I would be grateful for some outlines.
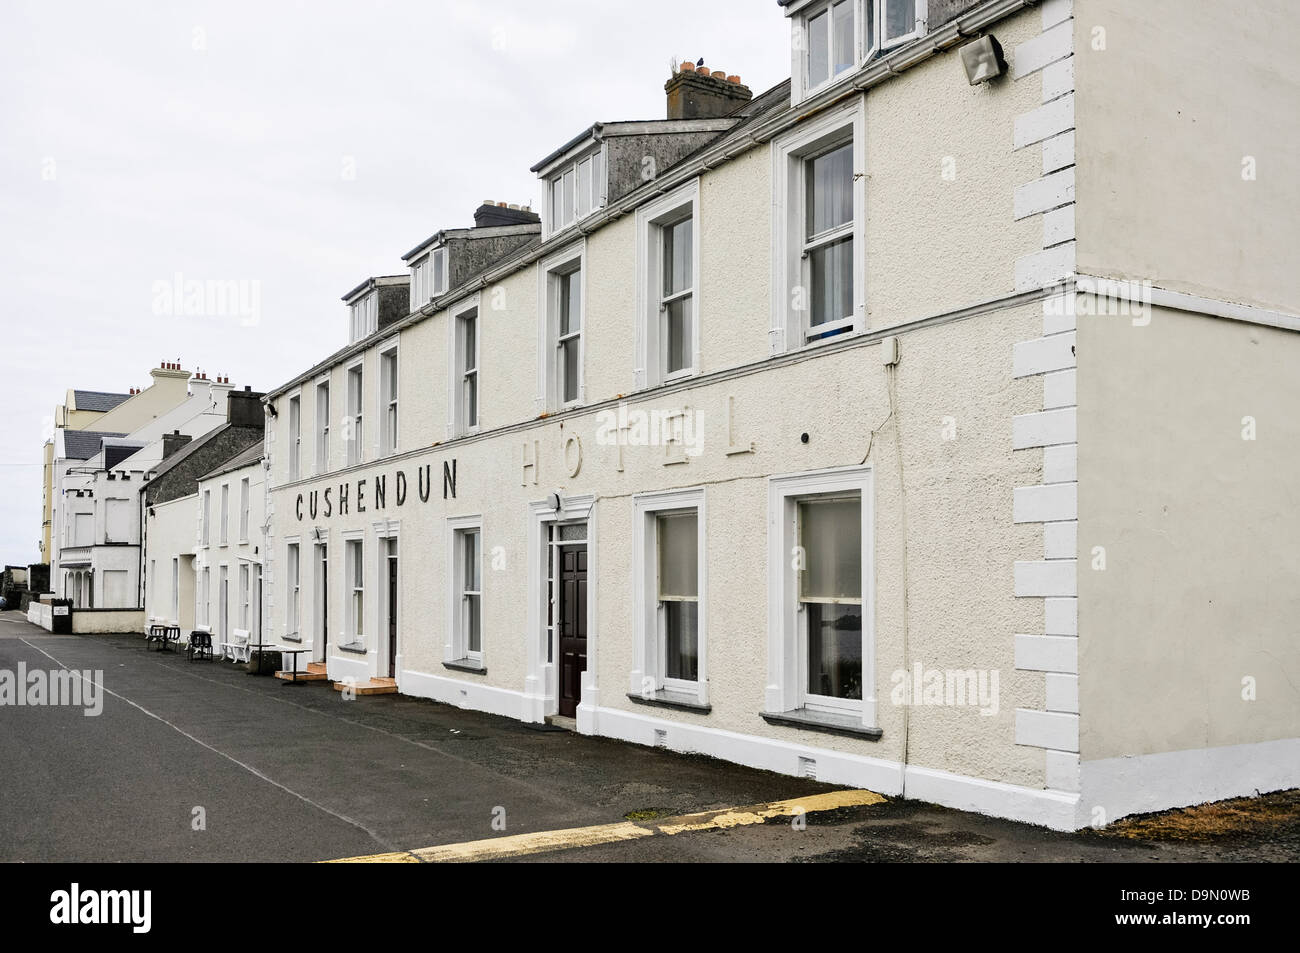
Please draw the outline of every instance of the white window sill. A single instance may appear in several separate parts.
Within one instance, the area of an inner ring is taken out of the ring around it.
[[[649,695],[632,693],[628,693],[627,697],[635,703],[698,713],[707,714],[711,712],[711,705],[701,702],[698,693],[673,689],[662,688]]]
[[[875,741],[880,739],[883,733],[880,728],[863,725],[860,713],[850,712],[834,713],[803,708],[778,713],[760,712],[761,717],[769,724],[831,734],[856,736]]]

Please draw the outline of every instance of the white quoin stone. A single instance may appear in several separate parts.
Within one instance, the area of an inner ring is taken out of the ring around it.
[[[1077,656],[1078,638],[1068,637],[1037,635],[1015,635],[1015,666],[1017,670],[1068,673],[1072,674],[1077,673]]]
[[[1077,596],[1077,571],[1076,560],[1043,560],[1041,561],[1016,561],[1014,571],[1016,597],[1071,596]]]
[[[1014,488],[1014,522],[1019,523],[1073,520],[1077,518],[1077,483],[1060,483],[1044,485]]]
[[[1068,19],[1045,30],[1039,35],[1015,47],[1012,58],[1012,69],[1013,77],[1018,80],[1052,63],[1071,55],[1073,51],[1073,23]]]
[[[1041,712],[1017,708],[1016,717],[1015,739],[1017,744],[1074,752],[1078,751],[1078,715],[1053,712]]]
[[[1013,418],[1013,449],[1025,449],[1033,447],[1044,447],[1061,444],[1077,444],[1077,421],[1075,408],[1058,409],[1020,415]]]
[[[1075,367],[1076,361],[1074,350],[1076,342],[1075,332],[1068,333],[1033,339],[1015,344],[1013,350],[1013,376],[1020,378]]]
[[[1013,149],[1018,150],[1069,130],[1075,128],[1074,93],[1069,93],[1017,117],[1014,122],[1013,135]]]

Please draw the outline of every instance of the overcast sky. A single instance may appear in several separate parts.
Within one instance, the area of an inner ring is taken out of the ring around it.
[[[399,2],[18,2],[7,0],[0,8],[0,243],[5,293],[0,372],[0,561],[15,565],[37,560],[41,517],[41,448],[67,388],[123,392],[150,384],[149,369],[166,359],[263,391],[285,381],[347,343],[342,294],[368,276],[401,272],[400,255],[442,227],[466,227],[483,198],[540,206],[541,188],[528,168],[594,121],[663,118],[670,62],[689,57],[739,75],[757,94],[789,76],[789,28],[775,0],[476,0],[403,0]],[[239,281],[257,295],[258,320],[161,312],[155,282]]]

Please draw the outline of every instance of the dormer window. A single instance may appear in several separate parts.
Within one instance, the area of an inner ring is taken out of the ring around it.
[[[926,0],[812,0],[803,4],[791,3],[788,8],[795,19],[794,34],[793,97],[796,102],[834,84],[877,55],[925,33]]]
[[[812,92],[857,64],[856,47],[855,10],[856,0],[838,0],[825,6],[805,19],[807,89]]]
[[[355,342],[376,331],[378,324],[378,295],[372,290],[363,296],[350,303],[350,343]]]
[[[604,205],[605,199],[603,153],[598,149],[558,168],[548,180],[549,204],[548,234],[556,232],[587,216]]]
[[[410,310],[414,312],[447,290],[447,252],[445,247],[437,247],[411,263],[410,302]]]

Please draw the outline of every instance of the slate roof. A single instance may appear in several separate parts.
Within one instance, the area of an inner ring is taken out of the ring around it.
[[[108,437],[117,438],[126,437],[124,433],[115,433],[64,429],[64,441],[65,459],[87,460],[100,452],[102,439]]]
[[[264,441],[259,439],[234,457],[229,459],[212,470],[198,478],[200,481],[245,467],[258,462],[262,459],[264,447]]]
[[[198,438],[191,440],[159,463],[152,471],[154,480],[173,469],[189,457],[232,428],[230,423],[226,422]]]
[[[74,390],[75,409],[85,411],[106,412],[111,410],[128,399],[132,395],[84,390]]]

